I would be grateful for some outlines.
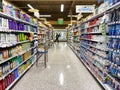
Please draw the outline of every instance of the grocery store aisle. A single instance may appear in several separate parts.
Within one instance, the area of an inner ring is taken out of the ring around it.
[[[55,44],[49,51],[49,60],[46,70],[43,66],[43,63],[42,65],[40,60],[39,62],[39,66],[37,67],[34,65],[21,79],[15,86],[12,90],[102,90],[101,88],[91,75],[87,70],[82,64],[79,60],[67,45],[66,43],[58,43],[60,44]]]

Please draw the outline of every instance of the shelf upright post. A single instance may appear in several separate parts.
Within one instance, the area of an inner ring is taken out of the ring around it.
[[[47,60],[47,51],[46,42],[46,38],[45,41],[44,48],[45,52],[44,57],[44,63],[46,69],[47,64],[46,66]]]

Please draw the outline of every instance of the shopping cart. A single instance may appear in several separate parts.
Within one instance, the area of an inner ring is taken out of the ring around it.
[[[48,57],[48,49],[46,43],[44,45],[44,50],[42,50],[38,48],[37,55],[36,66],[38,66],[38,62],[40,58],[44,55],[44,61],[45,69],[47,67]]]

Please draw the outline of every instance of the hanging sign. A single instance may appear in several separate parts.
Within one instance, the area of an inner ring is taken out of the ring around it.
[[[60,24],[60,25],[64,24],[64,22],[63,18],[58,18],[58,22],[57,20],[58,24]]]
[[[38,18],[40,17],[40,16],[39,12],[34,12],[34,16]]]
[[[76,5],[76,13],[91,13],[95,12],[95,5]]]

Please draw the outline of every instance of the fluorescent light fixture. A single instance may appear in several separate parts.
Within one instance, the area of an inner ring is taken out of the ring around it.
[[[40,17],[51,17],[51,15],[40,15]]]
[[[64,4],[61,4],[61,12],[65,11],[64,10]]]
[[[31,9],[35,9],[29,4],[26,5]]]

